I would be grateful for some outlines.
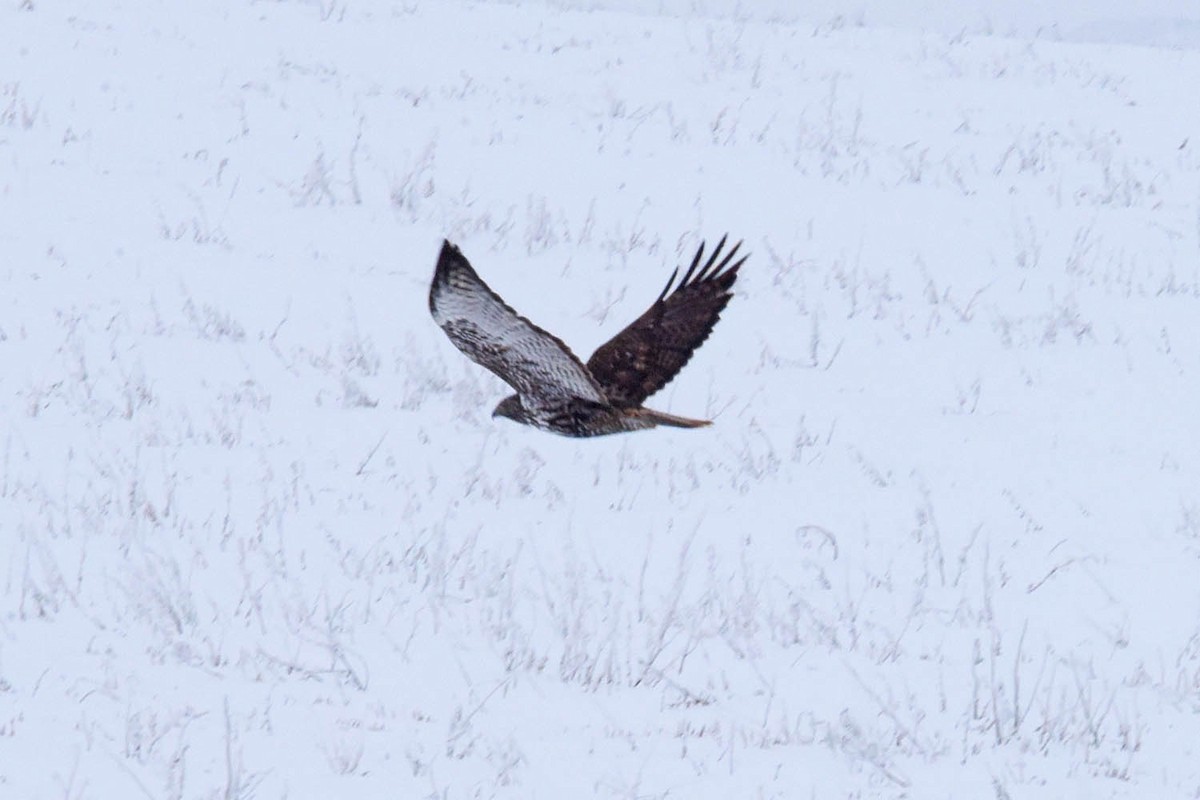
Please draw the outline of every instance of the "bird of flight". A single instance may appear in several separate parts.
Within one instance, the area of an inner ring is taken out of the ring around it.
[[[652,428],[661,425],[690,429],[710,425],[710,421],[679,417],[643,407],[643,402],[673,379],[707,337],[732,296],[731,288],[747,255],[734,262],[741,242],[723,254],[726,240],[724,236],[703,265],[704,243],[677,285],[678,268],[658,298],[645,313],[596,351],[585,365],[562,341],[515,312],[483,282],[457,247],[444,240],[429,294],[431,315],[458,349],[508,383],[517,392],[500,402],[492,414],[565,436],[588,437]]]

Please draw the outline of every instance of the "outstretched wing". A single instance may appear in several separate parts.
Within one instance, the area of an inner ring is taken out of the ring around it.
[[[721,257],[727,237],[722,237],[706,263],[698,269],[704,254],[703,242],[682,280],[671,290],[679,271],[675,270],[659,298],[643,315],[596,351],[586,366],[612,403],[620,407],[636,407],[672,380],[706,339],[732,295],[731,288],[746,257],[734,262],[741,241]]]
[[[493,372],[516,390],[525,402],[537,405],[574,397],[606,403],[604,394],[582,363],[563,342],[518,314],[481,280],[457,247],[444,240],[430,291],[429,304],[432,315],[454,345],[472,360]]]

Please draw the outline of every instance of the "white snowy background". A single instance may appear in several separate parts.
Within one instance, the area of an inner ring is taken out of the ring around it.
[[[1123,15],[1090,3],[646,2],[501,3],[448,0],[241,2],[4,0],[0,8],[0,798],[1200,798],[1200,11],[1193,2],[1128,3]],[[587,355],[649,305],[676,264],[727,231],[753,252],[714,336],[652,406],[716,424],[576,442],[489,417],[507,387],[455,351],[428,315],[426,292],[442,237],[451,238],[510,303]]]

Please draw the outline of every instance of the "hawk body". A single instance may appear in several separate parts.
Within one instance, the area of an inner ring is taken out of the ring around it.
[[[674,416],[645,408],[641,403],[672,380],[706,339],[732,295],[731,288],[746,257],[734,262],[740,243],[722,256],[726,238],[722,238],[703,267],[703,243],[677,286],[677,269],[655,303],[640,317],[596,351],[585,365],[562,341],[517,313],[483,282],[457,247],[444,240],[430,291],[429,303],[432,316],[458,349],[512,386],[517,393],[504,399],[492,414],[573,438],[640,430],[657,426],[700,427],[711,423]]]

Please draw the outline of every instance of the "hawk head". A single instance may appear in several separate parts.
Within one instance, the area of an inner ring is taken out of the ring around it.
[[[492,417],[503,417],[511,419],[519,423],[525,424],[529,424],[530,418],[520,401],[519,396],[514,394],[503,399],[497,406],[493,412]]]

